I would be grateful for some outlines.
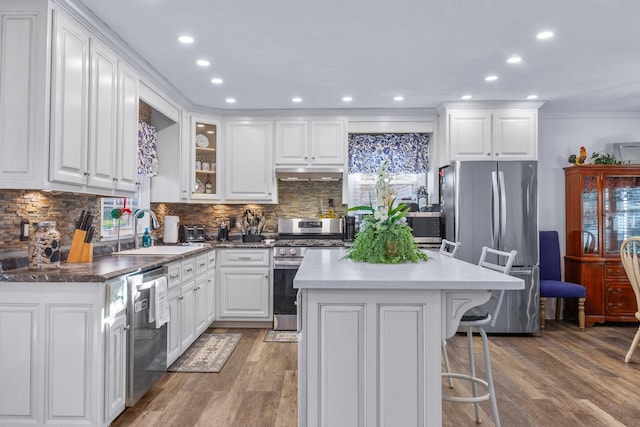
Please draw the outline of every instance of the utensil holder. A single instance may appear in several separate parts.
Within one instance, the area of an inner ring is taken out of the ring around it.
[[[93,258],[93,247],[92,243],[88,243],[84,242],[87,232],[84,230],[80,230],[76,229],[73,236],[72,241],[67,260],[68,263],[91,262]]]

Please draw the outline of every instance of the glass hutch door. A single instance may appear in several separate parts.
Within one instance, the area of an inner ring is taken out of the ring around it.
[[[217,163],[217,135],[218,127],[216,123],[202,120],[194,119],[195,147],[195,156],[193,168],[192,198],[196,199],[200,198],[205,199],[212,198],[216,198],[218,194]]]
[[[618,254],[623,240],[629,237],[640,235],[640,177],[636,176],[613,176],[605,175],[603,180],[604,224],[605,231],[603,244],[605,248],[605,255],[611,255]]]
[[[583,254],[593,254],[599,252],[598,241],[599,232],[598,213],[598,186],[597,188],[598,179],[597,175],[583,176],[582,198],[583,220],[582,231],[583,229]]]

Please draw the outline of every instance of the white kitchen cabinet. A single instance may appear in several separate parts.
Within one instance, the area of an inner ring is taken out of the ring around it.
[[[344,166],[344,161],[346,149],[346,137],[344,121],[276,121],[276,166]]]
[[[32,424],[37,425],[105,425],[105,346],[106,340],[103,327],[103,313],[105,309],[105,283],[28,283],[5,283],[0,287],[0,339],[2,356],[0,362],[0,425]]]
[[[538,109],[541,103],[535,102],[523,102],[521,103],[466,103],[462,104],[454,103],[446,103],[440,109],[442,128],[444,132],[444,142],[441,146],[445,155],[441,165],[456,160],[537,160],[537,121]]]
[[[207,288],[208,310],[208,324],[212,324],[215,319],[215,311],[216,307],[215,302],[216,288],[215,290],[216,266],[216,250],[211,250],[207,255],[208,263],[207,278],[209,282]]]
[[[221,249],[219,253],[220,268],[216,286],[216,300],[217,304],[216,315],[216,320],[253,320],[268,321],[272,320],[272,281],[268,249]]]
[[[91,192],[91,188],[107,190],[108,194],[129,196],[137,191],[137,155],[138,75],[109,48],[73,19],[56,10],[53,17],[55,42],[52,48],[52,81],[50,162],[49,179],[54,182],[79,186],[82,191]]]
[[[181,343],[181,353],[185,351],[196,339],[196,321],[197,311],[196,284],[195,279],[188,282],[180,286],[180,297]]]
[[[50,180],[83,186],[89,173],[87,165],[87,144],[89,108],[89,49],[90,37],[87,30],[71,18],[54,10],[54,46],[52,46],[51,125]]]
[[[107,422],[111,422],[114,419],[125,409],[126,397],[126,377],[127,361],[126,357],[127,351],[127,319],[125,309],[109,317],[105,322],[105,404],[104,408],[105,412],[104,417]]]
[[[190,183],[191,193],[190,198],[193,200],[210,200],[215,201],[220,199],[221,180],[219,179],[220,173],[223,169],[218,161],[219,151],[219,131],[221,127],[219,122],[209,118],[192,116],[191,121],[191,139],[190,137],[191,154],[184,166],[190,171]]]
[[[181,317],[181,311],[180,288],[179,285],[177,287],[168,289],[168,293],[169,321],[167,325],[167,366],[170,366],[182,354],[181,347],[181,330],[182,326]]]
[[[18,2],[3,2],[0,8],[0,92],[0,188],[27,189],[35,189],[42,188],[45,178],[47,151],[43,143],[47,138],[48,133],[45,128],[48,99],[45,87],[46,75],[47,41],[47,2],[25,1]]]
[[[251,202],[276,203],[274,166],[273,159],[273,121],[226,121],[225,126],[225,201],[230,202]]]

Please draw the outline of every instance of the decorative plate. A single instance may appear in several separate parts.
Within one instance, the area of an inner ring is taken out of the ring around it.
[[[199,147],[205,148],[209,146],[209,142],[208,138],[204,135],[202,134],[198,134],[196,137],[196,145]]]

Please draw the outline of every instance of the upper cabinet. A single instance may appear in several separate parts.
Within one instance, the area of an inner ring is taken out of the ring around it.
[[[191,177],[191,199],[218,200],[220,197],[220,185],[218,165],[219,146],[218,141],[220,125],[218,121],[216,121],[204,118],[192,117],[191,127],[192,131],[192,141],[191,143],[193,156],[189,159],[189,165],[188,169],[192,170]]]
[[[538,109],[541,103],[524,102],[522,103],[445,103],[440,109],[441,130],[443,131],[443,140],[440,145],[444,157],[441,162],[445,164],[455,160],[537,160],[537,123]]]
[[[51,95],[50,181],[114,191],[113,194],[126,194],[137,191],[137,117],[138,78],[134,71],[119,59],[116,53],[90,34],[84,27],[58,11],[54,11],[54,35]]]
[[[273,203],[277,202],[277,197],[275,193],[275,180],[273,158],[273,121],[240,121],[230,120],[225,123],[225,155],[224,174],[225,202],[245,202],[250,201],[254,202]]]
[[[297,121],[276,121],[276,166],[342,166],[344,162],[346,149],[346,135],[344,121],[335,120],[329,121]]]
[[[131,197],[137,190],[137,107],[138,77],[135,71],[112,49],[88,29],[51,2],[26,0],[18,6],[10,1],[0,6],[0,27],[2,43],[0,49],[0,188],[45,189]]]

